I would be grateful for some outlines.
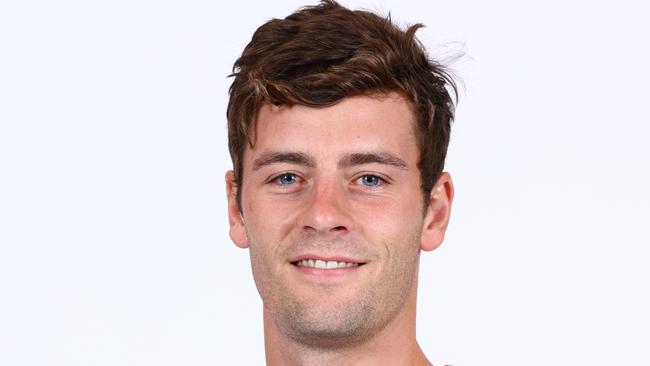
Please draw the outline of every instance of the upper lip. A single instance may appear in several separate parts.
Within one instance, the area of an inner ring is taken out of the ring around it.
[[[328,255],[308,254],[304,254],[293,257],[288,261],[292,263],[301,261],[306,259],[310,259],[328,261],[333,261],[355,263],[366,263],[366,261],[349,257],[337,255]]]

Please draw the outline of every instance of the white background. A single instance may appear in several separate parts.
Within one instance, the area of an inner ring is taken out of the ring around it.
[[[259,25],[273,17],[283,17],[305,3],[298,1],[268,2],[166,1],[0,1],[0,365],[261,365],[264,359],[261,304],[250,273],[248,252],[235,247],[228,238],[223,174],[231,165],[227,152],[225,111],[232,64]],[[451,225],[443,247],[422,256],[418,313],[418,340],[435,365],[650,365],[650,237],[647,226],[650,206],[649,43],[648,7],[641,2],[549,1],[526,4],[520,1],[460,1],[416,2],[379,0],[342,2],[388,14],[401,25],[423,22],[418,35],[434,57],[449,59],[460,50],[466,54],[452,65],[463,82],[447,165],[457,187]]]

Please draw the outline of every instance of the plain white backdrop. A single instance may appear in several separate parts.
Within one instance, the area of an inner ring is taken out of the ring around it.
[[[0,1],[0,365],[261,365],[264,361],[261,303],[250,272],[248,252],[235,247],[228,238],[223,175],[231,166],[227,150],[225,109],[232,65],[258,26],[273,17],[283,17],[310,1],[238,2],[196,1]],[[650,147],[648,6],[642,1],[444,1],[342,1],[344,5],[390,14],[399,25],[425,23],[418,36],[434,58],[449,60],[463,82],[446,170],[452,173],[457,190],[447,239],[438,250],[422,255],[418,309],[418,341],[435,365],[650,365],[650,237],[648,227],[650,204]]]

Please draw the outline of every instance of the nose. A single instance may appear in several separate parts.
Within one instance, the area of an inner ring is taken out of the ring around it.
[[[329,236],[334,236],[342,235],[350,231],[352,222],[343,187],[334,182],[329,182],[321,181],[314,186],[306,206],[299,219],[303,231],[310,234],[317,234]]]

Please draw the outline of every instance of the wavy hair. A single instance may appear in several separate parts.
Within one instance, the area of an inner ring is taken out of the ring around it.
[[[425,49],[414,34],[424,25],[418,23],[403,30],[392,23],[390,16],[382,17],[368,11],[350,10],[331,0],[323,0],[318,5],[305,7],[282,19],[272,19],[258,28],[241,55],[234,63],[227,110],[229,151],[232,159],[236,186],[241,187],[243,177],[242,161],[246,143],[253,148],[256,116],[260,107],[266,103],[319,107],[332,105],[346,97],[396,91],[412,104],[414,114],[415,134],[420,155],[418,163],[426,211],[432,189],[443,170],[454,113],[454,104],[450,92],[457,98],[457,89],[453,79],[443,65],[429,58]],[[237,188],[237,202],[241,211],[241,190]]]

